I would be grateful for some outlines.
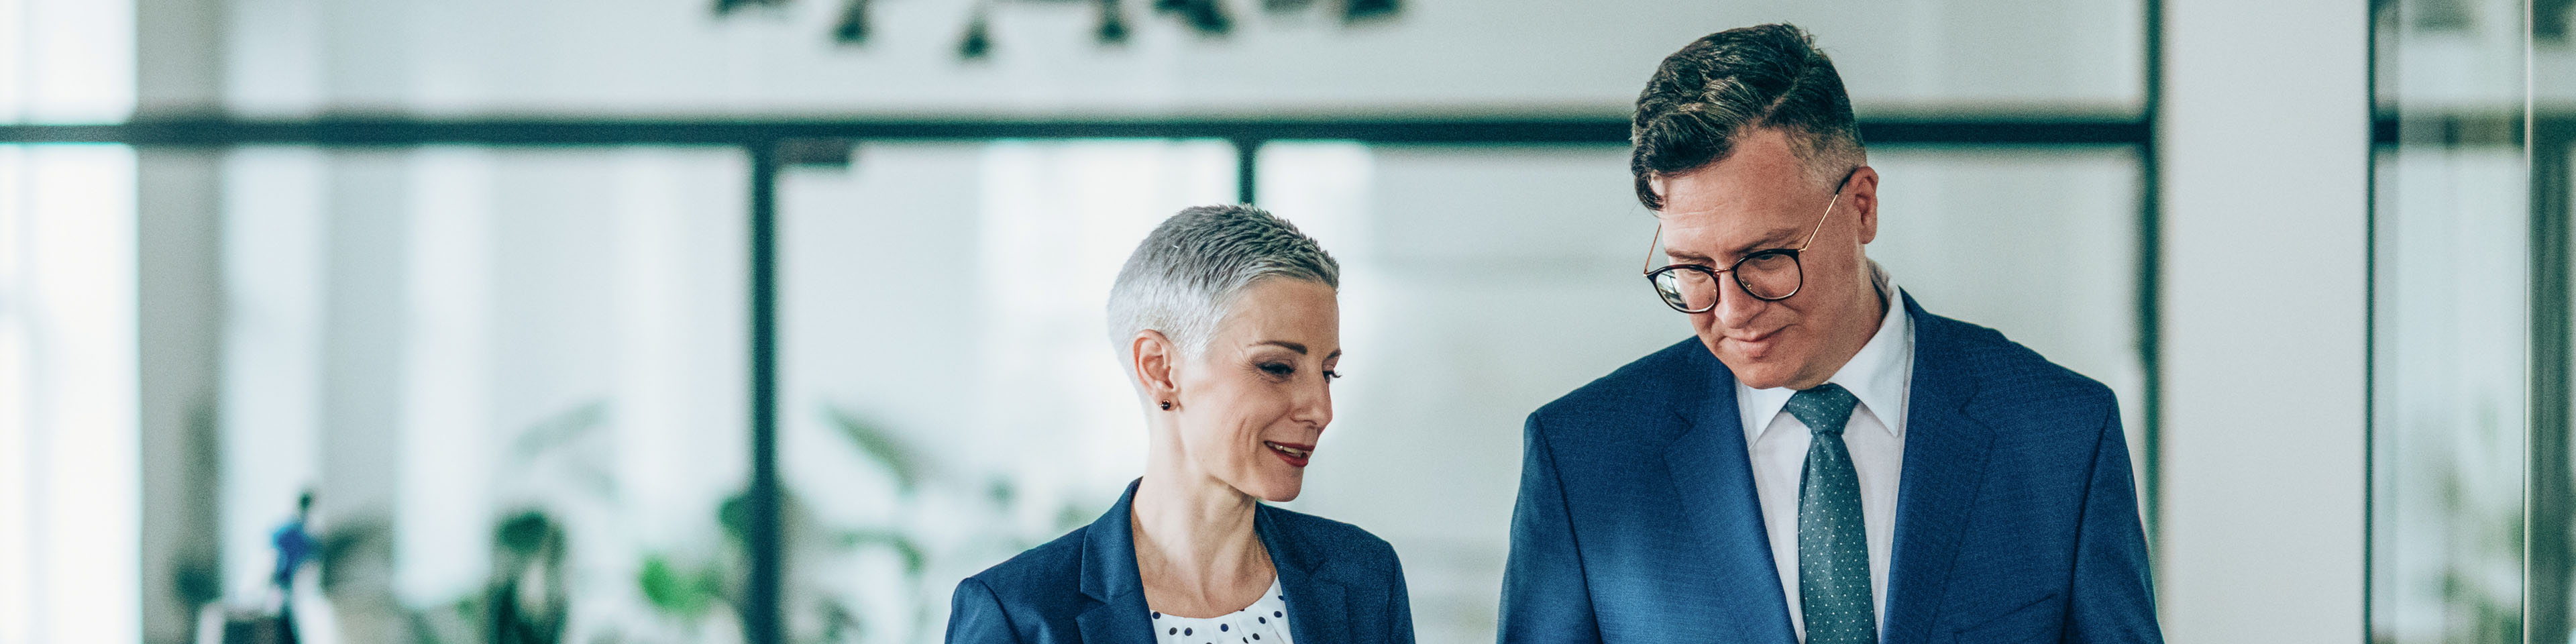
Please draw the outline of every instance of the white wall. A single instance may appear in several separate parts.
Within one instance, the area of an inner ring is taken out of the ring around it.
[[[130,150],[109,146],[0,146],[0,527],[0,613],[0,641],[133,641],[138,630],[137,579],[139,470],[136,327],[135,159]]]
[[[138,571],[141,472],[140,417],[168,418],[166,406],[144,411],[139,403],[138,290],[137,157],[119,146],[0,146],[0,642],[129,641],[139,638]],[[133,2],[120,0],[0,0],[0,121],[111,122],[130,112],[135,99]]]
[[[2163,283],[2164,505],[2160,592],[2168,639],[2177,642],[2354,642],[2363,640],[2364,387],[2368,209],[2367,16],[2363,5],[2325,0],[2247,3],[2230,0],[2176,0],[2166,3],[2164,155]]]
[[[320,111],[505,112],[645,114],[1282,113],[1398,110],[1623,113],[1657,61],[1679,46],[1715,30],[1767,21],[1795,21],[1818,34],[1866,109],[2135,109],[2142,66],[2138,2],[1981,2],[1964,0],[1575,3],[1538,0],[1413,0],[1391,21],[1346,26],[1325,16],[1329,2],[1295,14],[1269,14],[1235,0],[1236,32],[1225,40],[1203,39],[1136,0],[1126,2],[1135,36],[1121,48],[1094,45],[1091,3],[912,1],[873,2],[877,40],[858,47],[835,45],[828,37],[840,0],[791,0],[787,9],[714,18],[708,0],[459,0],[425,3],[400,0],[203,0],[226,5],[226,107],[258,115],[299,115]],[[954,52],[970,11],[991,4],[995,47],[989,61],[962,64]]]

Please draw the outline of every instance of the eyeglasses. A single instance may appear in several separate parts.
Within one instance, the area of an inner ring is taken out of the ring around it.
[[[1676,311],[1693,314],[1711,311],[1717,303],[1717,284],[1721,273],[1731,273],[1735,283],[1749,295],[1762,301],[1780,301],[1796,295],[1803,287],[1803,271],[1799,255],[1811,245],[1839,201],[1843,188],[1860,167],[1854,167],[1838,184],[1832,200],[1808,237],[1796,248],[1775,248],[1748,253],[1724,270],[1696,264],[1676,264],[1652,269],[1652,262],[1660,243],[1660,224],[1650,246],[1644,274],[1662,300]]]

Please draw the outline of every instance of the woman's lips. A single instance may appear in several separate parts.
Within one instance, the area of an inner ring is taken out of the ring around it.
[[[1314,446],[1309,444],[1284,443],[1272,441],[1264,441],[1264,445],[1270,449],[1275,455],[1293,467],[1303,468],[1308,465]]]

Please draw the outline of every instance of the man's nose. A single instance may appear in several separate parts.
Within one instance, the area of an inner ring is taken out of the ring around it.
[[[1751,296],[1729,277],[1718,280],[1715,296],[1717,301],[1710,312],[1721,328],[1741,328],[1749,325],[1750,321],[1761,313],[1771,303]]]

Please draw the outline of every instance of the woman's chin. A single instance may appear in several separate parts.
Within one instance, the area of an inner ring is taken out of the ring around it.
[[[1248,489],[1242,489],[1247,494],[1274,503],[1284,503],[1296,499],[1302,492],[1302,474],[1290,474],[1284,479],[1273,477],[1269,480],[1257,482]]]

